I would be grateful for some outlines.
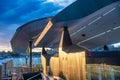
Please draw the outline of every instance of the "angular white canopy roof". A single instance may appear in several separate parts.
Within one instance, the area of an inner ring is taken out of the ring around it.
[[[28,41],[34,37],[34,36],[39,35],[40,38],[41,36],[41,39],[37,38],[35,42],[36,44],[36,46],[42,46],[53,47],[57,48],[59,44],[60,39],[62,30],[62,27],[67,26],[69,30],[70,35],[73,43],[74,44],[78,46],[82,47],[86,49],[91,49],[100,46],[120,41],[119,37],[120,27],[120,1],[118,0],[78,0],[66,8],[51,19],[51,18],[42,19],[31,22],[26,24],[19,28],[11,41],[13,51],[18,53],[21,52],[25,52],[28,46]],[[47,26],[49,22],[51,22],[51,26]],[[47,28],[47,32],[46,30]],[[86,36],[83,36],[84,35]]]
[[[30,40],[31,40],[37,37],[38,35],[39,37],[39,35],[42,31],[48,22],[48,21],[52,19],[50,18],[45,18],[41,19],[35,20],[25,24],[17,29],[16,32],[13,37],[11,41],[12,48],[15,53],[25,53],[27,48],[28,48],[29,39]]]

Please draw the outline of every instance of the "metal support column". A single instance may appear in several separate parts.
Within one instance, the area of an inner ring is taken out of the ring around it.
[[[29,43],[29,48],[30,60],[30,68],[32,72],[32,42],[34,41],[30,40]]]
[[[63,50],[68,47],[72,45],[72,41],[68,30],[68,27],[65,26],[63,29],[60,42],[59,47],[59,48],[63,48],[61,49]]]

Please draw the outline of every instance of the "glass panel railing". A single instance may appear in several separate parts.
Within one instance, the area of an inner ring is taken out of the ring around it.
[[[87,72],[87,80],[119,80],[120,78],[120,66],[114,66],[102,64],[87,64],[87,70],[86,68]]]

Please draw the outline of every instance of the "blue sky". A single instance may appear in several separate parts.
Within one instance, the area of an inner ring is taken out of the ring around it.
[[[6,50],[5,51],[11,50],[10,43],[10,41],[15,32],[16,29],[27,22],[31,21],[32,20],[49,16],[53,16],[63,9],[64,8],[76,0],[1,0],[0,5],[0,51]]]

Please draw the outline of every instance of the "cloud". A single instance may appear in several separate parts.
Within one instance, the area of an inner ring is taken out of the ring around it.
[[[0,51],[4,51],[2,50],[7,51],[12,51],[10,44],[11,43],[6,44],[0,43]]]
[[[16,31],[16,29],[20,26],[16,24],[9,24],[9,25],[7,25],[5,24],[5,25],[2,25],[2,27],[0,27],[0,50],[7,50],[8,51],[8,50],[11,50],[11,47],[10,47],[10,41],[15,31]],[[1,26],[1,25],[0,26]]]
[[[4,32],[5,30],[5,32],[14,31],[21,25],[17,24],[0,24],[1,28],[0,26],[0,32]]]
[[[10,25],[5,25],[1,27],[4,29],[0,29],[0,44],[4,44],[5,46],[5,44],[9,44],[10,41],[14,33],[18,27],[20,25],[12,24]],[[2,45],[2,46],[3,46],[4,45]]]
[[[65,7],[72,3],[72,2],[76,0],[1,0],[0,5],[0,45],[3,45],[1,46],[0,47],[1,50],[2,46],[7,49],[8,46],[8,49],[11,49],[9,43],[10,45],[10,41],[12,37],[15,32],[16,29],[23,24],[25,24],[25,23],[30,21],[33,20],[40,18],[51,16],[53,16],[57,14],[59,12]]]
[[[40,18],[51,16],[53,16],[59,12],[59,9],[60,11],[62,7],[60,6],[56,6],[55,4],[51,3],[44,3],[43,5],[45,6],[40,6],[40,9],[37,10],[27,14],[21,16],[21,17],[19,18],[23,20],[24,19],[27,20],[25,19],[30,20]]]
[[[38,6],[40,5],[38,3],[34,1],[35,2],[31,1],[27,2],[23,1],[23,3],[22,0],[18,1],[18,0],[12,4],[16,4],[16,6],[15,7],[11,7],[11,5],[10,4],[6,5],[10,8],[5,11],[4,9],[4,11],[1,15],[0,18],[1,20],[0,21],[2,21],[4,23],[23,23],[23,21],[19,18],[22,16],[30,13],[40,8]],[[22,3],[20,3],[21,1]]]
[[[7,1],[6,3],[3,3],[5,7],[2,13],[0,13],[1,17],[0,15],[0,22],[5,23],[10,23],[15,24],[13,23],[18,23],[20,24],[25,23],[29,21],[34,19],[39,18],[50,16],[56,15],[55,14],[62,8],[63,8],[62,6],[54,4],[54,3],[49,2],[45,3],[47,1],[43,0],[45,1],[39,0],[26,0],[28,1],[20,0],[21,1],[17,0],[14,2],[10,2],[13,3],[14,6],[11,6],[11,4],[7,4],[6,6]],[[45,15],[49,13],[49,15],[45,16]],[[54,10],[54,14],[53,13]]]
[[[65,7],[69,5],[75,1],[77,0],[48,0],[45,2],[51,2],[60,6],[61,6]]]
[[[8,4],[8,0],[2,0],[2,3],[1,2],[0,5],[2,4],[2,8],[1,6],[0,9],[1,10],[3,11],[0,14],[1,15],[0,18],[0,22],[5,23],[10,23],[15,24],[13,23],[18,23],[20,24],[25,23],[29,21],[34,19],[39,18],[50,16],[53,16],[57,14],[59,10],[60,12],[62,9],[70,4],[76,0],[25,0],[27,1],[23,0],[11,0],[10,4],[9,2]]]

